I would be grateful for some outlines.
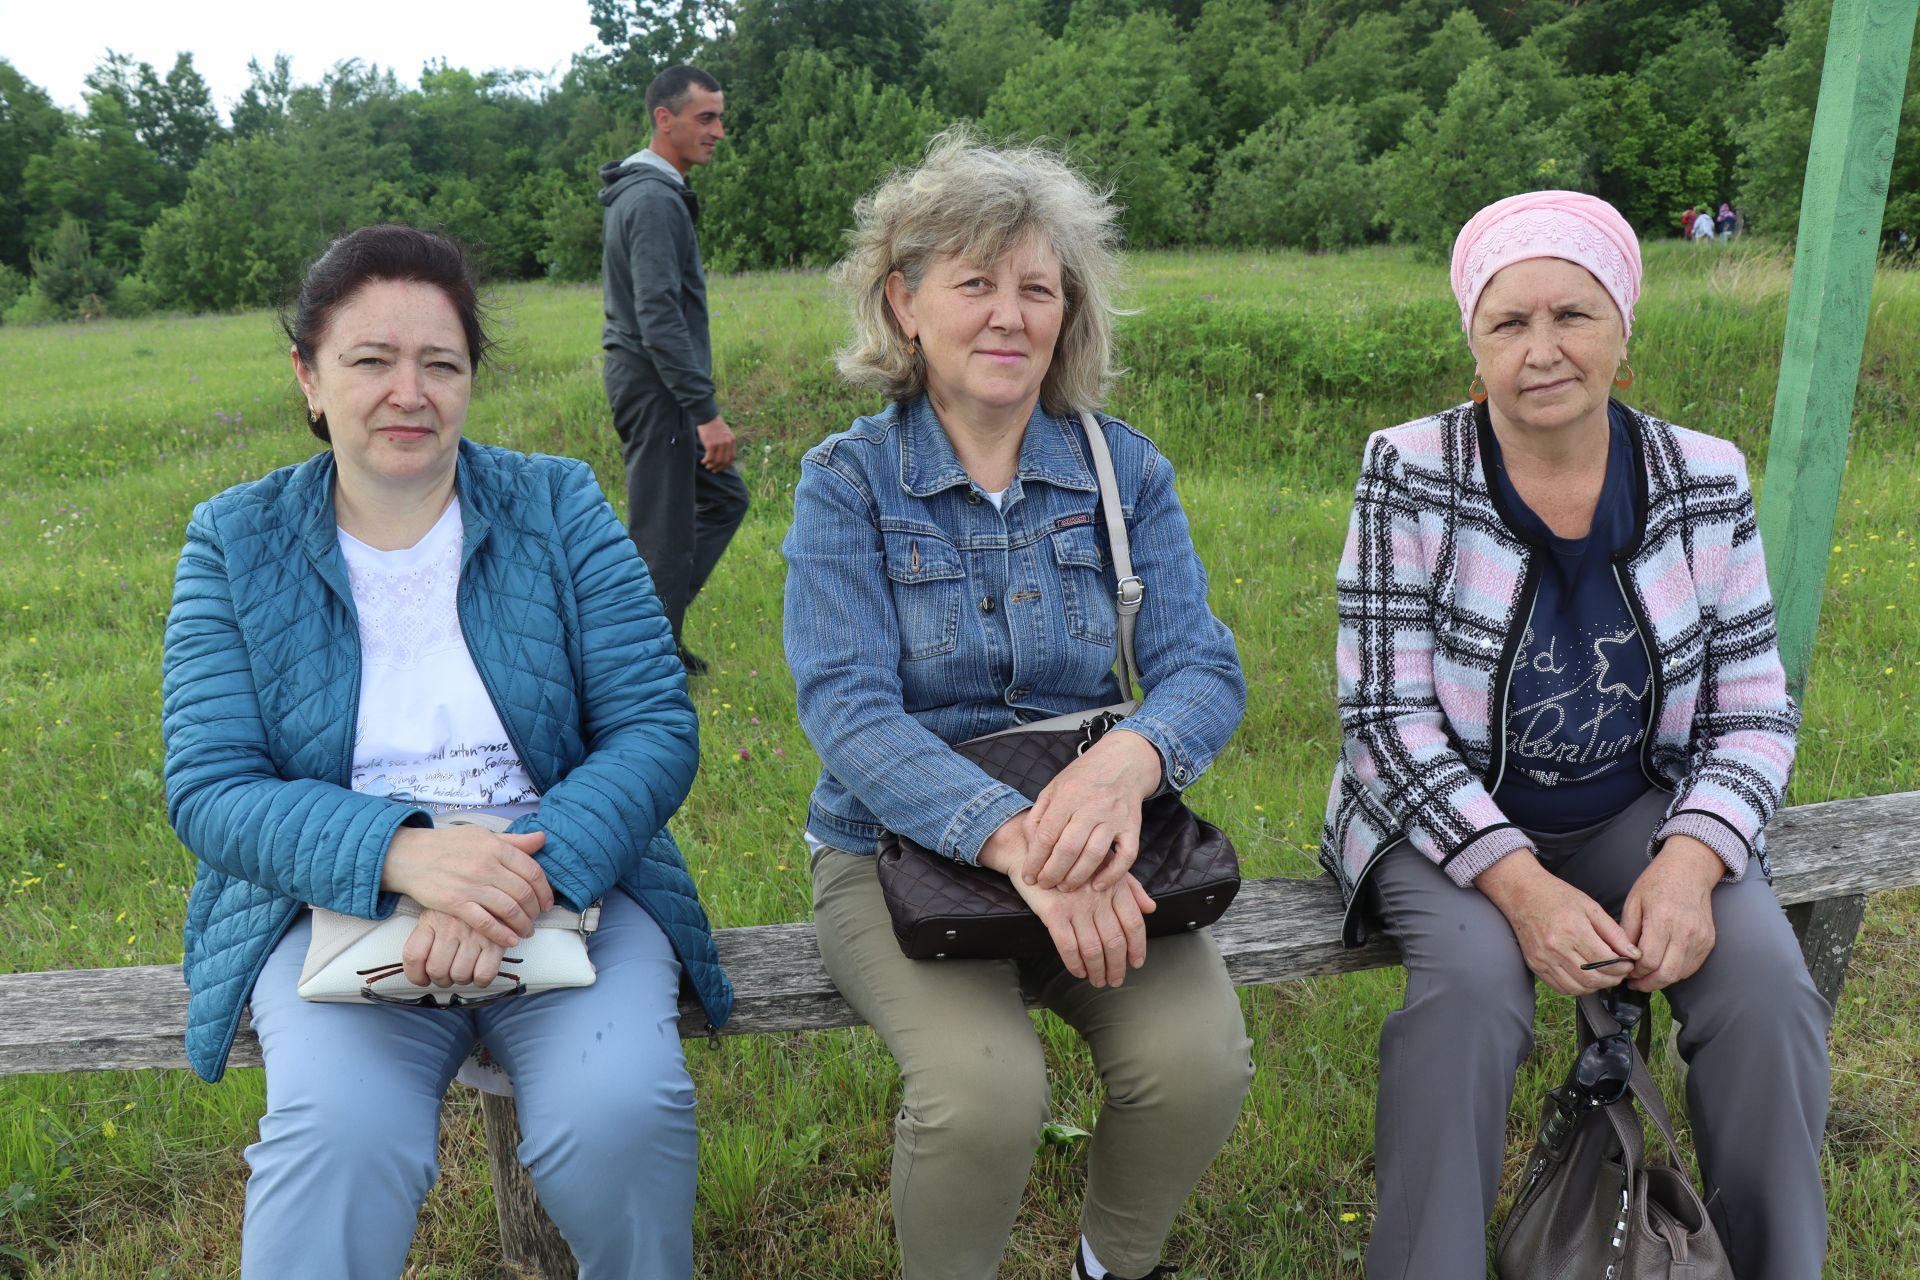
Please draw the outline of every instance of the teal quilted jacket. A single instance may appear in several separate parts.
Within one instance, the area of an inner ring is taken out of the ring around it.
[[[220,1078],[246,1000],[266,957],[305,903],[371,919],[391,914],[396,896],[379,888],[386,848],[398,826],[431,822],[424,809],[348,790],[360,667],[356,616],[335,529],[332,454],[324,453],[203,502],[191,519],[164,638],[163,716],[169,820],[200,861],[184,930],[184,970],[191,993],[185,1043],[192,1067],[209,1081]],[[457,609],[474,663],[541,798],[540,810],[512,827],[548,833],[538,859],[558,897],[578,906],[620,884],[664,929],[711,1024],[723,1024],[733,1001],[695,886],[665,824],[690,789],[697,765],[697,719],[666,622],[639,558],[585,463],[461,443],[456,478],[465,535]]]

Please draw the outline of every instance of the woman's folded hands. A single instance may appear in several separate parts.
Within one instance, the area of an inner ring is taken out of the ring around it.
[[[1136,733],[1112,731],[1053,779],[1033,806],[1005,822],[980,849],[979,864],[1008,875],[1016,891],[1041,920],[1068,971],[1098,987],[1121,985],[1128,969],[1144,965],[1146,946],[1145,917],[1156,906],[1129,870],[1138,854],[1142,801],[1159,789],[1162,768],[1157,748]]]
[[[554,905],[554,894],[542,869],[532,855],[544,845],[545,833],[496,833],[472,824],[437,828],[402,827],[390,844],[381,879],[382,889],[407,895],[432,912],[439,912],[465,926],[488,944],[504,949],[533,934],[534,919]]]

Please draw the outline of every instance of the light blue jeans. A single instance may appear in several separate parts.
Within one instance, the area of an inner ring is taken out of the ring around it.
[[[678,960],[663,932],[633,899],[617,889],[606,897],[600,927],[588,944],[598,977],[591,987],[541,993],[471,1009],[441,1010],[306,1002],[294,993],[311,928],[305,913],[270,955],[251,996],[251,1016],[265,1056],[268,1103],[257,1144],[250,1146],[241,1271],[248,1280],[378,1280],[401,1275],[423,1199],[435,1178],[441,1096],[474,1044],[481,1041],[513,1078],[523,1140],[518,1150],[545,1207],[578,1259],[582,1280],[691,1277],[697,1153],[695,1098],[677,1031]]]

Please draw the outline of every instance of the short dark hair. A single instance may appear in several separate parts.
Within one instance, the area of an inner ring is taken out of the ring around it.
[[[443,233],[397,224],[365,227],[335,239],[308,268],[294,301],[281,312],[280,323],[304,364],[315,365],[317,348],[339,307],[367,284],[377,281],[420,282],[441,289],[459,315],[472,365],[476,371],[493,342],[486,331],[486,316],[480,302],[472,261],[462,245]],[[324,413],[308,423],[315,437],[330,444],[330,434]]]
[[[687,104],[695,87],[711,92],[721,92],[721,85],[711,74],[692,66],[683,64],[670,67],[658,74],[649,84],[645,94],[645,104],[648,120],[651,125],[655,109],[663,106],[676,116]]]

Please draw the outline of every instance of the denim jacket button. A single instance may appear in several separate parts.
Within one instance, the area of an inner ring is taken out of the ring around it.
[[[979,602],[979,608],[984,613],[990,613],[994,612],[996,605],[995,600],[990,596],[983,596]]]
[[[1031,690],[1024,688],[1014,688],[1007,691],[1007,697],[1009,701],[1018,701],[1024,699],[1030,694]]]
[[[967,495],[967,502],[971,505],[977,505],[982,501],[982,497],[979,492],[970,490]]]

